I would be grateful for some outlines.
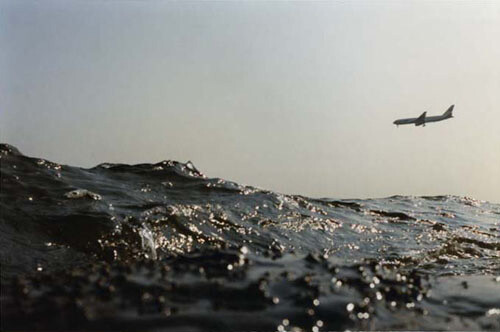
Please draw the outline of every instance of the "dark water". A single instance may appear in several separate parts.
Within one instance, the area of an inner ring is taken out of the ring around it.
[[[352,200],[315,199],[296,195],[286,195],[204,176],[192,164],[170,161],[140,165],[102,164],[90,169],[72,167],[22,155],[15,147],[0,145],[1,179],[0,206],[1,318],[2,330],[46,330],[95,329],[99,330],[242,331],[307,331],[373,329],[411,329],[500,330],[500,205],[457,196],[410,197],[396,196],[382,199]]]

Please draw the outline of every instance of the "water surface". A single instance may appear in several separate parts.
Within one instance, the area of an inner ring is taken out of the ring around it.
[[[205,176],[190,162],[165,161],[154,164],[125,165],[105,163],[89,169],[62,165],[43,159],[24,156],[13,146],[2,144],[0,148],[1,176],[0,207],[1,318],[3,330],[63,330],[86,329],[109,330],[213,330],[308,331],[368,329],[411,329],[500,330],[500,205],[464,197],[448,196],[416,197],[403,196],[358,200],[315,199],[297,195],[287,195]]]

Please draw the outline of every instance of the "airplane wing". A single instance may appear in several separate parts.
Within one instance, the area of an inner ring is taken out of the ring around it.
[[[423,112],[415,121],[415,126],[424,125],[425,125],[426,112]]]

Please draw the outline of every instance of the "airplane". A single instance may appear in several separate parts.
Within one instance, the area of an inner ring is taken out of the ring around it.
[[[415,124],[415,126],[421,126],[419,125],[425,126],[426,123],[431,122],[435,122],[445,120],[453,117],[452,112],[454,108],[454,105],[451,105],[442,115],[438,116],[432,116],[428,117],[426,116],[426,112],[422,113],[418,118],[413,118],[399,119],[393,122],[396,126],[407,124]]]

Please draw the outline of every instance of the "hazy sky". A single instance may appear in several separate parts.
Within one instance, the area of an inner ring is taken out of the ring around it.
[[[105,161],[131,163],[154,162],[166,159],[192,161],[204,174],[287,193],[296,193],[318,197],[351,198],[382,197],[396,194],[411,195],[457,194],[500,203],[500,2],[456,1],[227,2],[111,1],[45,1],[0,0],[0,141],[16,145],[23,153],[77,166],[89,167]],[[392,125],[394,119],[418,116],[425,110],[430,115],[439,115],[455,103],[454,119],[421,127]]]

